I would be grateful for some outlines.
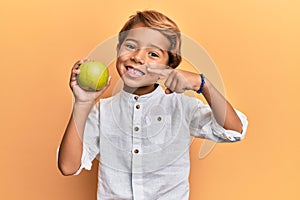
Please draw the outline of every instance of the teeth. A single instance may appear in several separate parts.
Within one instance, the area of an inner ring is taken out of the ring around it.
[[[143,76],[144,74],[144,73],[140,71],[133,68],[128,68],[128,72],[131,74],[135,75],[136,76]]]

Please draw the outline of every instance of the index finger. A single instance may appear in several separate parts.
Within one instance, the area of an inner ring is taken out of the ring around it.
[[[77,61],[73,66],[71,72],[70,81],[75,81],[76,79],[76,75],[80,73],[79,66],[85,62],[90,61],[90,59],[81,59]]]
[[[173,70],[174,69],[168,68],[159,68],[147,67],[147,71],[151,73],[153,73],[159,75],[163,77],[168,77],[169,75]]]
[[[73,68],[74,69],[80,68],[78,67],[85,62],[90,61],[90,59],[82,59],[78,60],[74,65]]]

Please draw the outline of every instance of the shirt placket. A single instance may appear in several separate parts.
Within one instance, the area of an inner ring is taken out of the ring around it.
[[[139,102],[139,100],[138,96],[134,96],[135,101],[133,109],[133,113],[132,132],[132,139],[133,143],[132,148],[132,179],[133,199],[136,200],[140,200],[144,199],[143,190],[143,179],[141,171],[142,169],[142,156],[143,152],[142,147],[142,140],[141,129],[142,131],[141,123],[143,106],[141,102]]]

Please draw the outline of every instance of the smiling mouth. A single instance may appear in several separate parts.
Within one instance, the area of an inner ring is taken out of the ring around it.
[[[125,66],[126,70],[126,73],[132,77],[140,77],[145,75],[145,73],[137,69],[130,66]]]

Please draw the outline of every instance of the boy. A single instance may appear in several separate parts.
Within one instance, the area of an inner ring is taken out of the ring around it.
[[[98,199],[142,199],[172,199],[188,200],[189,194],[189,156],[190,136],[210,139],[219,142],[231,142],[238,141],[244,138],[247,125],[246,117],[241,113],[235,110],[204,76],[187,71],[174,69],[181,63],[180,48],[181,42],[179,29],[173,21],[159,12],[149,10],[140,12],[130,18],[119,33],[116,68],[124,84],[123,90],[109,98],[96,101],[110,85],[110,80],[102,90],[93,92],[86,92],[79,87],[76,80],[76,75],[80,73],[78,66],[87,60],[78,61],[73,67],[70,82],[70,86],[75,97],[73,112],[61,143],[58,160],[59,168],[64,175],[71,175],[80,173],[81,169],[90,169],[94,158],[99,155],[98,195]],[[182,93],[186,90],[192,90],[203,94],[209,105],[205,105],[197,98],[187,97]],[[165,79],[165,91],[155,82],[160,78]]]

